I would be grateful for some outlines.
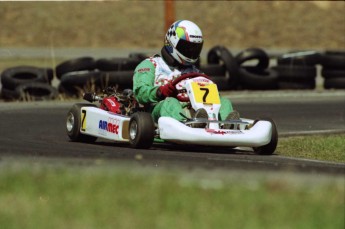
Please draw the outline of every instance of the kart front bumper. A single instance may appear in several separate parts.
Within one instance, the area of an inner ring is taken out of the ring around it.
[[[271,141],[272,129],[272,124],[268,121],[259,121],[255,123],[255,125],[248,130],[233,130],[217,129],[197,128],[193,128],[189,127],[178,121],[172,118],[168,117],[162,117],[158,120],[159,132],[160,138],[166,141],[181,144],[193,144],[197,145],[218,146],[226,146],[249,147],[257,147],[262,146],[267,144]]]

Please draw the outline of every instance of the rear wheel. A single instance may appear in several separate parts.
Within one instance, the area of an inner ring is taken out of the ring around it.
[[[261,155],[272,155],[275,151],[277,146],[278,140],[278,134],[275,122],[270,118],[259,119],[261,120],[271,122],[272,126],[272,130],[271,141],[267,144],[259,147],[255,147],[253,148],[255,153]]]
[[[71,141],[80,142],[84,142],[91,143],[96,141],[97,137],[92,136],[83,134],[80,132],[81,124],[81,108],[84,107],[95,107],[97,106],[93,104],[83,103],[77,103],[79,104],[74,104],[70,110],[68,111],[66,121],[66,128],[67,134],[71,140]]]
[[[130,144],[133,148],[146,149],[151,147],[154,141],[155,129],[154,123],[152,117],[150,113],[142,112],[137,112],[132,115],[130,120],[129,127],[129,140]]]

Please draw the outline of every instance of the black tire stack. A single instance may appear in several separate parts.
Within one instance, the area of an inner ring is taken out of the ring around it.
[[[206,64],[200,65],[200,59],[197,65],[201,71],[210,76],[217,85],[219,90],[265,90],[288,89],[314,89],[316,85],[316,77],[320,67],[321,75],[324,79],[324,89],[345,89],[345,51],[326,51],[322,53],[315,51],[293,51],[276,57],[276,65],[272,67],[270,56],[261,48],[248,48],[234,55],[224,46],[216,45],[208,51]],[[86,91],[99,92],[110,86],[117,86],[121,88],[132,88],[133,71],[139,63],[149,56],[143,53],[130,53],[128,58],[105,58],[95,59],[89,56],[71,59],[58,64],[55,69],[30,66],[18,66],[5,69],[1,74],[1,89],[0,98],[7,100],[52,100],[59,96],[59,92],[68,97],[79,97]],[[51,85],[55,73],[56,78],[59,82],[58,90]]]
[[[57,77],[60,81],[58,88],[59,92],[64,94],[69,97],[77,96],[77,97],[83,94],[84,90],[88,90],[95,89],[95,82],[99,81],[100,73],[96,69],[96,62],[93,57],[81,57],[79,58],[71,59],[63,62],[57,65],[55,69]]]
[[[133,84],[132,80],[135,68],[142,60],[146,58],[144,55],[141,58],[137,57],[141,54],[130,54],[128,58],[109,58],[107,59],[103,58],[97,60],[96,64],[97,68],[102,73],[100,79],[99,86],[104,88],[108,86],[114,85],[118,85],[122,88],[132,88]]]
[[[1,73],[1,82],[2,86],[1,91],[1,97],[6,100],[36,101],[43,100],[52,100],[58,98],[58,93],[57,89],[50,85],[53,78],[53,69],[49,68],[42,68],[31,66],[18,66],[16,67],[12,67],[5,70]]]
[[[269,68],[270,59],[267,53],[263,50],[259,48],[249,48],[242,51],[236,55],[236,59],[237,63],[240,67],[238,72],[239,76],[239,82],[238,89],[261,90],[273,90],[278,88],[278,76],[277,72],[273,69]]]
[[[234,57],[231,52],[223,46],[215,46],[209,50],[207,57],[207,64],[200,66],[200,70],[211,77],[211,80],[217,84],[219,90],[272,90],[278,88],[278,73],[273,69],[269,68],[270,59],[268,55],[264,50],[257,48],[249,48],[240,52]]]
[[[199,67],[201,71],[210,76],[212,81],[217,84],[219,90],[225,90],[236,89],[238,82],[238,65],[234,57],[230,51],[223,46],[215,46],[208,52],[207,59],[207,64]]]
[[[345,51],[327,51],[322,55],[321,59],[321,63],[322,67],[321,74],[324,79],[324,88],[327,89],[345,89]]]
[[[315,51],[295,51],[297,52],[292,52],[282,55],[277,58],[277,66],[271,68],[278,72],[278,89],[313,89],[316,87],[316,83],[317,69],[316,65],[320,63],[321,54]]]
[[[69,97],[77,96],[76,97],[81,96],[84,91],[100,91],[109,86],[114,86],[116,85],[122,88],[131,88],[132,86],[133,71],[139,63],[147,57],[145,54],[139,53],[131,53],[128,58],[101,58],[96,60],[91,57],[84,57],[73,59],[60,63],[56,68],[57,77],[60,81],[59,87],[59,92],[64,94]]]

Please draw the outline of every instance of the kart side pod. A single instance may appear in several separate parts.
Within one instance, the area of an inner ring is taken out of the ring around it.
[[[84,134],[104,138],[109,140],[118,141],[122,141],[129,142],[129,132],[128,130],[130,118],[128,117],[116,114],[94,107],[81,107],[81,125],[80,132]]]

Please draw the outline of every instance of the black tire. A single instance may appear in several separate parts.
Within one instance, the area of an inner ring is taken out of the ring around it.
[[[224,64],[208,64],[206,65],[201,65],[199,69],[204,73],[209,76],[215,77],[216,76],[225,76],[226,72],[226,68]]]
[[[52,68],[43,68],[43,70],[45,70],[47,78],[46,76],[47,80],[48,78],[48,82],[51,86],[52,81],[54,77],[54,69]]]
[[[129,140],[130,144],[133,148],[142,149],[147,149],[151,147],[153,143],[154,139],[155,132],[155,128],[154,124],[153,119],[150,113],[142,112],[137,112],[132,115],[129,124]]]
[[[73,59],[66,61],[63,62],[56,66],[55,71],[56,69],[56,75],[59,80],[64,74],[71,72],[82,71],[88,71],[95,70],[96,68],[96,63],[93,57],[81,57],[79,58]]]
[[[20,85],[15,89],[16,93],[18,93],[20,100],[27,101],[36,101],[49,100],[53,100],[57,98],[58,96],[58,90],[50,85],[42,83],[32,82],[33,83],[28,83]]]
[[[279,65],[271,68],[275,70],[278,72],[278,76],[279,80],[286,81],[290,81],[292,82],[296,80],[311,80],[311,81],[315,79],[317,75],[317,70],[315,66],[297,66],[299,65],[293,66],[283,65]]]
[[[227,70],[227,75],[225,76],[228,80],[228,85],[230,89],[236,89],[238,85],[238,73],[239,67],[235,59],[231,53],[227,49],[223,49],[221,52],[221,57],[224,62],[225,65]]]
[[[72,98],[73,97],[78,98],[82,96],[83,92],[84,91],[82,91],[77,88],[73,88],[73,90],[70,88],[66,89],[61,83],[58,86],[58,91],[61,95],[62,94],[68,98]]]
[[[242,89],[263,90],[273,90],[278,88],[278,74],[275,70],[271,69],[264,70],[260,70],[259,71],[257,67],[244,67],[239,69],[239,78],[240,86]]]
[[[324,68],[333,69],[345,69],[345,52],[337,52],[327,51],[322,55],[321,60],[321,64]]]
[[[232,89],[236,89],[238,85],[238,71],[239,67],[236,60],[228,49],[223,46],[215,46],[209,50],[207,57],[207,63],[210,65],[224,65],[226,69],[226,71],[225,76],[226,80],[218,80],[216,81],[221,81],[225,83],[226,85],[222,86],[227,90]]]
[[[107,59],[105,58],[101,58],[103,59],[98,59],[96,62],[96,68],[102,71],[119,71],[134,70],[136,67],[141,61],[140,59],[136,58],[111,58]]]
[[[150,57],[148,56],[150,55],[148,55],[144,53],[130,53],[129,56],[130,59],[132,59],[136,60],[140,62]]]
[[[249,48],[243,51],[242,51],[235,56],[237,62],[239,66],[250,60],[258,60],[258,61],[257,65],[252,68],[254,68],[258,71],[262,71],[268,68],[270,59],[269,58],[268,54],[263,50],[258,48]]]
[[[271,141],[267,144],[263,146],[258,147],[254,147],[253,149],[256,154],[263,155],[271,155],[275,152],[278,142],[278,133],[276,125],[272,118],[262,118],[258,120],[270,121],[272,125],[272,130]]]
[[[334,69],[322,68],[321,73],[321,75],[325,78],[345,78],[345,68],[344,70],[340,69]]]
[[[0,94],[2,99],[6,100],[7,101],[15,100],[19,100],[20,96],[17,91],[4,88],[4,87],[1,88],[1,92]]]
[[[313,66],[317,64],[320,64],[321,60],[321,53],[320,53],[316,51],[304,50],[300,51],[293,51],[282,55],[277,58],[277,63],[278,65],[299,66]]]
[[[221,50],[225,48],[222,46],[216,46],[212,48],[211,48],[208,53],[207,58],[207,63],[210,64],[215,64],[215,65],[220,63],[221,55]]]
[[[226,72],[225,77],[227,79],[226,82],[228,89],[236,89],[238,85],[238,68],[239,68],[236,60],[233,56],[229,50],[224,47],[221,47],[220,50],[220,57],[226,68]]]
[[[15,67],[9,68],[3,71],[1,75],[1,82],[4,88],[11,90],[15,90],[16,87],[22,84],[34,82],[49,83],[50,83],[53,77],[53,73],[52,69],[46,68],[42,68],[30,66],[19,66]]]
[[[97,137],[92,136],[83,134],[80,132],[81,124],[81,108],[84,107],[96,107],[96,105],[88,103],[77,103],[79,104],[74,104],[70,110],[68,111],[66,119],[66,130],[67,134],[71,141],[76,142],[81,142],[92,143],[96,141]]]
[[[345,77],[340,77],[342,78],[326,78],[324,81],[324,88],[327,89],[345,89]]]
[[[100,83],[101,77],[101,72],[95,71],[87,71],[85,72],[72,72],[65,74],[61,77],[59,88],[60,93],[61,92],[66,92],[65,94],[69,95],[73,95],[80,96],[83,92],[85,90],[94,89],[92,90],[97,90]]]
[[[98,86],[101,88],[105,88],[111,86],[118,86],[121,88],[132,88],[133,86],[133,78],[134,72],[132,71],[109,71],[105,72],[102,72],[101,74],[100,81],[98,81]]]

